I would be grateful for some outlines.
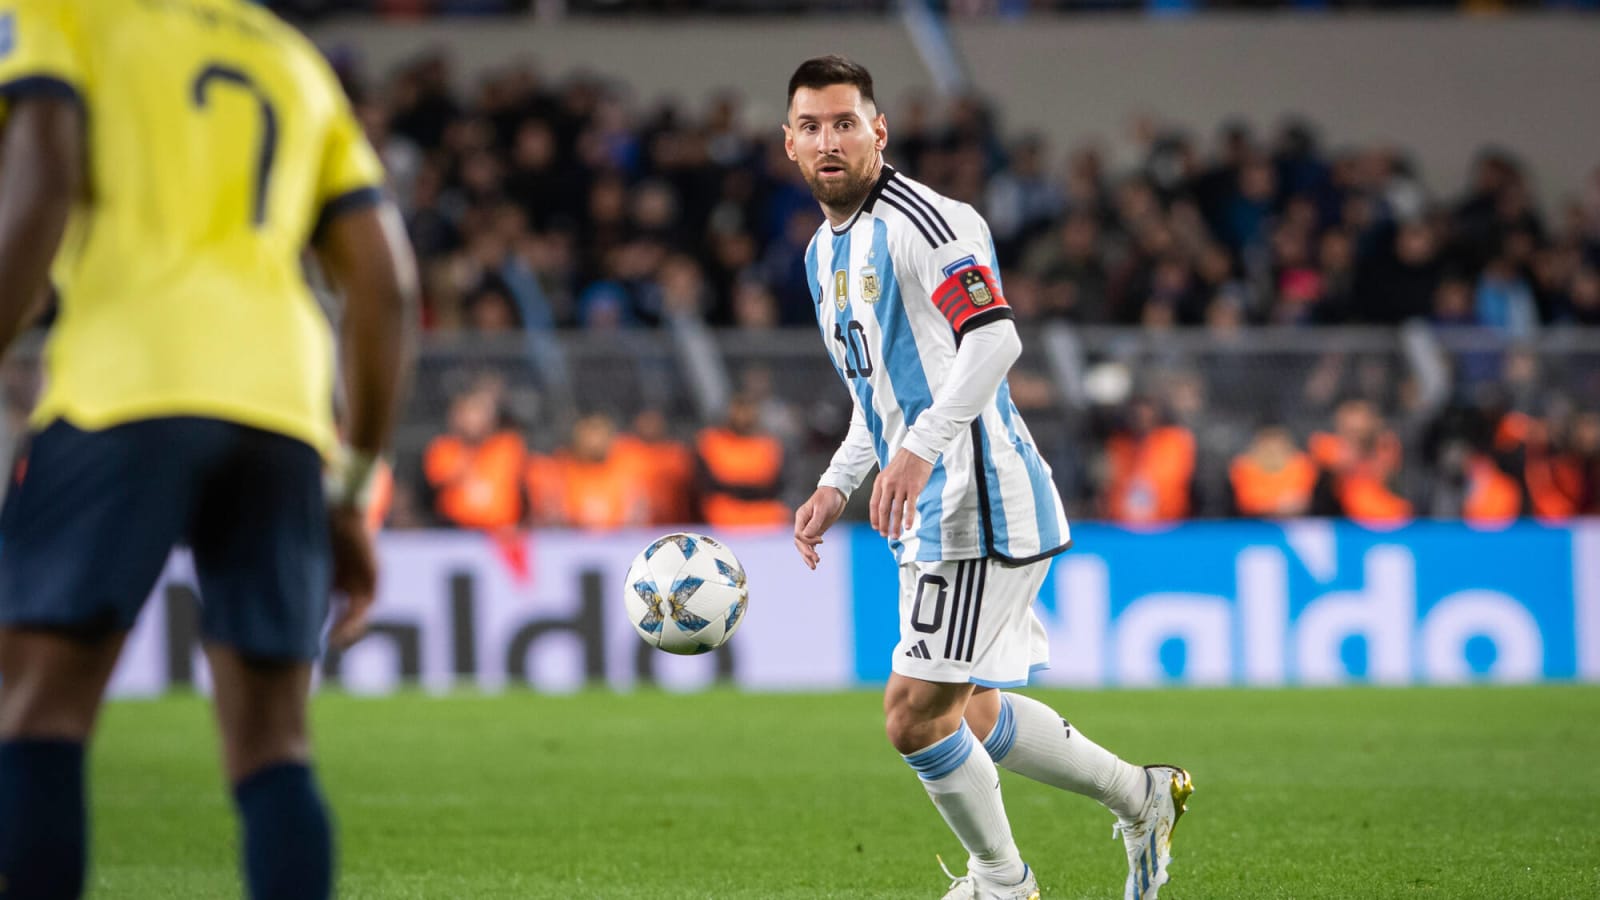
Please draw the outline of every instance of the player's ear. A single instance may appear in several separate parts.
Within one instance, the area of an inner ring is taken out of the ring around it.
[[[794,132],[787,123],[782,125],[784,133],[784,146],[787,157],[792,161],[797,161],[797,156],[794,149]]]
[[[875,136],[875,146],[878,151],[882,151],[887,147],[888,139],[888,133],[886,117],[884,113],[880,113],[872,120],[872,126]]]

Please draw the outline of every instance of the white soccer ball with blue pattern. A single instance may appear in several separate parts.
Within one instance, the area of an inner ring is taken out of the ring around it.
[[[624,594],[628,618],[645,642],[668,652],[685,655],[710,652],[730,639],[742,621],[747,605],[746,573],[730,549],[709,536],[691,533],[674,533],[655,540],[635,558],[627,574]]]

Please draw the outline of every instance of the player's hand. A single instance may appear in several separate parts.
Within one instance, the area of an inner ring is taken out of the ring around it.
[[[343,605],[338,611],[330,633],[330,641],[333,646],[344,648],[359,640],[366,632],[368,615],[374,601],[377,578],[375,542],[360,510],[354,506],[330,508],[329,513],[330,540],[333,560],[333,589],[343,597]]]
[[[824,486],[818,488],[808,500],[796,510],[794,539],[796,548],[809,568],[815,570],[821,558],[815,548],[823,542],[823,534],[839,519],[846,505],[846,499],[843,493],[836,488]]]
[[[903,528],[909,528],[915,516],[915,505],[931,474],[934,465],[905,449],[900,449],[887,467],[881,471],[874,483],[870,507],[870,521],[873,528],[888,539],[899,539]]]

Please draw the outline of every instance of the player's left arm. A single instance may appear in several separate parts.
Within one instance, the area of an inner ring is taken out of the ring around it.
[[[85,133],[82,108],[75,98],[40,94],[19,99],[10,106],[0,141],[0,266],[0,357],[43,307],[50,290],[49,271],[83,180]]]
[[[884,535],[895,539],[914,517],[916,502],[942,452],[989,405],[1021,351],[1013,314],[1002,293],[994,267],[987,228],[974,211],[955,240],[931,248],[925,243],[911,245],[912,272],[922,284],[931,286],[930,299],[953,328],[959,345],[950,370],[928,409],[924,410],[911,426],[898,452],[875,484],[871,510],[872,524]]]

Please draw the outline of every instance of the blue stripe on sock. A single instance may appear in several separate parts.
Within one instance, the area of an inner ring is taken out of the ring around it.
[[[1002,694],[1000,700],[1000,711],[993,729],[983,745],[985,750],[996,763],[1002,760],[1010,753],[1016,736],[1016,724],[1011,702],[1008,696]]]
[[[961,766],[968,758],[977,742],[966,724],[963,721],[957,732],[930,747],[904,758],[923,781],[932,781],[944,778]]]

